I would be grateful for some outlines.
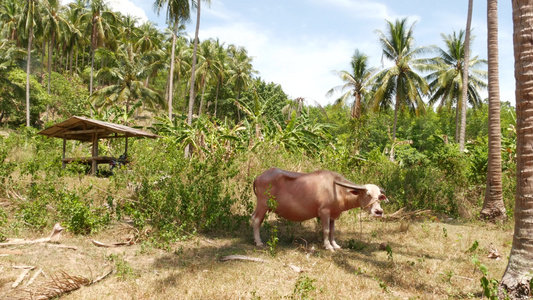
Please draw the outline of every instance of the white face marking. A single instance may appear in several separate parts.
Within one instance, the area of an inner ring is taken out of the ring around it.
[[[370,200],[369,202],[365,203],[365,208],[371,216],[378,217],[382,217],[383,215],[383,210],[380,205],[380,200],[381,202],[380,196],[382,195],[380,190],[377,186],[373,185],[366,185],[367,191],[367,199],[371,199]]]

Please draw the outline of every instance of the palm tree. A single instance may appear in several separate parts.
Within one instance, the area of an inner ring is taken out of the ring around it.
[[[101,68],[96,75],[97,78],[103,78],[116,83],[105,87],[96,91],[91,95],[91,99],[95,107],[117,105],[124,106],[126,114],[131,115],[132,111],[144,104],[148,104],[152,109],[165,104],[157,92],[145,86],[143,81],[150,71],[150,66],[146,60],[145,56],[136,53],[130,52],[129,45],[124,44],[119,47],[116,53],[102,49],[98,51],[109,60],[113,62],[113,66]]]
[[[235,47],[233,44],[228,47],[229,56],[231,60],[230,62],[229,77],[229,82],[233,84],[237,94],[236,97],[236,101],[239,102],[241,92],[245,89],[251,84],[252,80],[252,74],[257,73],[257,71],[253,70],[252,62],[252,58],[248,56],[246,49],[242,47]],[[238,108],[237,109],[238,117],[240,122],[240,112]]]
[[[133,51],[137,53],[142,53],[147,54],[147,60],[152,67],[145,81],[145,86],[148,87],[149,85],[149,81],[151,76],[155,76],[159,70],[165,67],[168,60],[165,56],[167,54],[161,50],[164,37],[162,33],[158,30],[152,22],[145,22],[138,28],[139,32],[139,37],[133,45]]]
[[[71,41],[67,42],[72,51],[75,47],[76,52],[76,56],[75,60],[71,51],[71,65],[73,60],[76,61],[75,65],[75,69],[78,70],[78,56],[80,48],[81,48],[83,54],[85,51],[85,47],[87,39],[88,38],[84,37],[82,31],[85,24],[83,22],[84,20],[80,17],[87,13],[87,0],[76,0],[73,2],[68,4],[67,14],[69,22],[71,25],[71,31],[68,38]],[[73,68],[71,67],[71,75]]]
[[[198,65],[197,73],[199,74],[200,80],[199,90],[201,90],[201,97],[199,109],[199,115],[201,115],[204,103],[205,90],[207,83],[215,79],[216,79],[216,75],[223,66],[221,66],[217,56],[216,55],[217,48],[215,43],[211,40],[204,40],[200,45],[199,50],[199,54],[202,58],[202,63]]]
[[[133,52],[134,43],[137,41],[142,33],[136,25],[140,18],[131,15],[127,15],[122,17],[121,25],[118,30],[117,39],[119,39],[123,45],[127,47],[127,52]]]
[[[217,82],[215,100],[214,117],[216,117],[217,113],[218,98],[221,85],[223,84],[225,76],[227,70],[227,66],[228,54],[222,43],[216,38],[215,45],[215,54],[217,62],[219,67],[216,71],[215,75],[217,79]]]
[[[157,11],[158,15],[162,7],[166,4],[167,10],[166,16],[166,20],[168,24],[171,29],[172,35],[171,58],[169,77],[169,96],[168,100],[169,118],[172,122],[172,113],[173,103],[172,99],[173,95],[173,84],[175,52],[176,41],[176,37],[179,30],[180,22],[188,20],[190,17],[190,9],[189,0],[155,0],[154,7]]]
[[[69,60],[70,63],[69,68],[72,77],[73,72],[74,50],[76,50],[76,54],[83,38],[81,30],[81,24],[79,20],[80,15],[83,13],[84,6],[77,6],[77,3],[70,3],[65,12],[65,18],[69,24],[64,29],[65,46],[67,51],[69,52],[70,59]],[[77,67],[77,54],[76,56],[76,69]]]
[[[530,54],[533,50],[533,44],[529,41],[533,20],[533,2],[526,0],[516,0],[512,2],[514,31],[513,35],[515,64],[517,127],[517,182],[515,200],[515,228],[512,247],[507,267],[499,286],[499,293],[500,299],[504,299],[504,290],[510,299],[528,299],[531,292],[533,261],[533,205],[533,187],[531,183],[533,179],[533,150],[531,146],[533,139],[530,128],[533,128],[533,111],[529,108],[533,106],[533,94],[529,91],[533,90],[533,79],[530,75],[533,58]]]
[[[193,52],[191,68],[190,93],[189,91],[189,108],[187,120],[188,125],[191,126],[192,124],[192,119],[195,96],[194,90],[195,86],[196,59],[198,49],[199,37],[198,39],[199,33],[200,22],[201,10],[201,4],[202,0],[197,0],[196,3],[197,15],[193,48]],[[189,157],[190,148],[188,144],[185,149],[185,154],[184,152],[185,157]],[[210,4],[210,0],[203,0],[207,3]],[[193,5],[194,7],[194,0]]]
[[[152,22],[145,22],[139,26],[139,38],[135,42],[132,49],[136,52],[147,52],[161,49],[162,45],[162,39],[163,39],[162,35]]]
[[[468,82],[468,71],[470,51],[470,43],[471,25],[473,2],[473,0],[469,0],[468,5],[467,21],[466,28],[464,57],[463,80],[463,86],[466,86]],[[461,109],[461,126],[459,143],[460,151],[464,151],[465,144],[466,128],[467,95],[467,91],[465,88],[462,92],[462,96],[461,100],[462,104]]]
[[[499,79],[498,46],[498,23],[497,12],[498,0],[487,0],[487,7],[488,47],[488,54],[489,66],[488,64],[489,82],[488,99],[489,105],[489,125],[488,136],[489,140],[486,193],[482,209],[480,215],[481,219],[492,220],[506,219],[505,208],[502,191],[502,174],[501,151],[501,136],[500,113]]]
[[[396,131],[398,111],[406,106],[417,113],[425,107],[422,99],[422,95],[427,94],[429,90],[428,85],[424,78],[417,74],[414,70],[427,68],[426,59],[416,59],[417,56],[427,51],[427,47],[414,47],[414,43],[413,30],[415,22],[407,29],[407,18],[393,22],[387,21],[387,34],[377,30],[383,50],[383,56],[394,62],[393,66],[380,72],[376,76],[377,87],[375,93],[374,101],[375,108],[394,105],[394,109],[393,142],[396,138]]]
[[[38,13],[37,12],[38,0],[27,0],[23,9],[23,13],[25,22],[24,28],[28,43],[27,52],[27,57],[26,80],[26,126],[30,128],[30,85],[31,57],[32,41],[34,37],[34,27],[36,24]]]
[[[20,20],[22,16],[21,6],[19,2],[15,0],[5,0],[0,6],[0,20],[1,28],[0,33],[9,39],[15,41],[19,43],[17,31],[19,24]]]
[[[111,30],[112,25],[117,21],[116,15],[111,11],[108,8],[106,0],[90,0],[90,10],[80,17],[82,18],[88,26],[87,29],[90,33],[91,55],[91,71],[89,89],[89,93],[92,94],[93,90],[94,58],[96,49],[103,45],[106,39],[110,39],[113,31]]]
[[[437,48],[437,57],[428,61],[429,65],[429,70],[434,71],[425,77],[429,84],[432,93],[428,101],[431,106],[439,101],[438,110],[445,108],[451,110],[455,104],[456,110],[456,128],[455,141],[458,142],[459,138],[459,120],[461,104],[460,100],[462,95],[464,56],[464,31],[460,31],[458,34],[448,35],[441,34],[446,47],[444,48]],[[482,100],[478,90],[486,88],[486,83],[482,80],[487,77],[487,72],[477,68],[486,66],[486,60],[480,59],[476,56],[469,60],[468,98],[469,103],[475,108],[482,104]]]
[[[49,0],[43,2],[43,6],[44,18],[43,22],[44,24],[44,33],[49,38],[48,41],[48,94],[50,94],[51,69],[52,61],[52,51],[55,47],[55,43],[56,41],[62,33],[62,29],[66,27],[70,27],[69,22],[59,13],[62,8],[58,0]]]
[[[336,102],[336,104],[345,105],[348,101],[353,99],[351,111],[351,115],[352,119],[358,119],[361,115],[362,105],[362,101],[367,99],[370,94],[370,90],[372,83],[372,78],[376,70],[367,66],[368,56],[364,54],[360,53],[358,49],[356,49],[351,61],[351,73],[347,71],[336,71],[337,74],[345,84],[343,85],[337,86],[328,91],[326,95],[329,96],[338,91],[345,92]]]

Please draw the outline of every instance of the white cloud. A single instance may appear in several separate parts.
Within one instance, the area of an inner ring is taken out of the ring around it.
[[[143,23],[149,20],[144,10],[140,7],[130,0],[110,0],[107,2],[112,10],[112,11],[116,11],[120,12],[125,15],[130,15],[139,18],[140,22]],[[74,0],[61,0],[61,4],[64,5],[74,2]]]
[[[324,6],[329,7],[334,6],[339,8],[346,13],[351,14],[354,18],[373,19],[377,19],[381,20],[386,19],[393,19],[394,16],[391,15],[386,5],[375,1],[365,1],[343,0],[312,0],[315,4]]]
[[[129,15],[134,16],[140,19],[140,22],[143,23],[149,20],[144,10],[129,0],[112,0],[108,2],[110,7],[113,11],[118,11],[125,15]]]
[[[252,58],[254,68],[260,72],[259,76],[265,81],[280,84],[286,93],[292,98],[305,97],[311,105],[315,101],[323,105],[334,102],[335,96],[327,99],[325,95],[330,88],[343,84],[336,75],[331,72],[335,70],[349,70],[350,59],[356,47],[365,53],[381,53],[378,43],[357,43],[353,41],[322,37],[300,39],[296,37],[291,40],[285,40],[279,37],[274,33],[262,29],[251,23],[232,23],[225,26],[217,26],[200,30],[200,38],[204,39],[217,37],[228,44],[233,44],[245,47]],[[378,64],[380,57],[372,57],[374,64]]]

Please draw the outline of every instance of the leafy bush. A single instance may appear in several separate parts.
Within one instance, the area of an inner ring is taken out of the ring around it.
[[[37,80],[35,76],[30,76],[30,123],[35,126],[38,123],[40,114],[46,109],[46,105],[50,102],[50,97],[44,88]],[[18,92],[18,93],[9,95],[9,97],[16,97],[17,101],[9,102],[1,108],[7,113],[7,118],[10,124],[17,125],[25,124],[26,112],[25,99],[22,93]],[[8,72],[8,76],[7,77],[10,85],[17,91],[25,91],[26,87],[26,72],[18,68],[15,68]]]
[[[89,234],[95,232],[103,226],[109,223],[110,217],[105,207],[96,208],[91,206],[92,202],[91,200],[84,201],[78,193],[74,191],[61,191],[59,194],[59,201],[58,206],[60,215],[67,229],[75,234]]]
[[[53,108],[54,112],[61,116],[82,115],[86,113],[88,108],[88,90],[83,86],[80,78],[76,76],[67,78],[67,77],[56,72],[52,72],[50,91],[53,96],[51,102],[51,108]],[[48,75],[46,72],[44,80],[47,85]]]
[[[4,241],[6,238],[5,234],[2,229],[7,222],[8,221],[7,217],[7,213],[5,212],[3,208],[0,208],[0,242]]]
[[[143,227],[150,225],[157,230],[160,237],[169,241],[182,238],[200,231],[206,232],[233,228],[249,217],[240,216],[232,211],[237,201],[227,181],[234,177],[237,173],[230,161],[223,165],[219,163],[221,154],[213,160],[202,160],[195,158],[185,159],[180,151],[175,148],[170,144],[164,145],[165,141],[159,141],[161,148],[150,157],[150,162],[140,160],[134,167],[139,179],[137,191],[135,195],[136,201],[126,202],[118,209],[131,216],[138,227]],[[117,178],[117,183],[125,181]],[[167,156],[174,159],[166,160]],[[127,174],[117,176],[128,176]]]

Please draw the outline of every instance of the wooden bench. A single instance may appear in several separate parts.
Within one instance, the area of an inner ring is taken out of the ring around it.
[[[118,162],[125,164],[129,162],[127,159],[105,156],[97,156],[93,157],[77,157],[63,158],[62,161],[63,168],[69,163],[73,163],[73,162],[92,166],[97,167],[98,164],[108,164],[113,161]],[[96,169],[95,169],[91,172],[96,175]]]

